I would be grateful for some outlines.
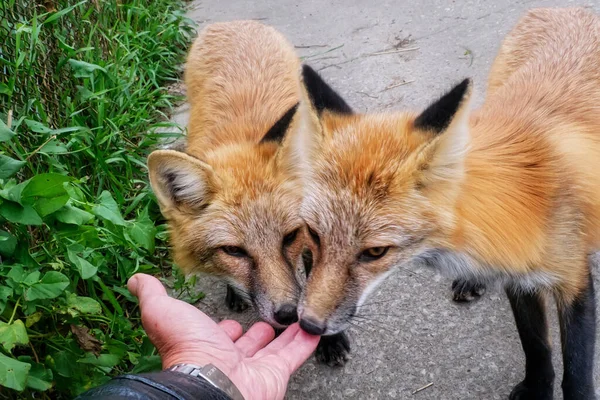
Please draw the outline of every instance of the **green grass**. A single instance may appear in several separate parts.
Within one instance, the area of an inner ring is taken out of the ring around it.
[[[120,373],[156,369],[161,362],[140,326],[136,303],[125,288],[125,282],[134,272],[158,273],[171,270],[166,243],[166,230],[148,184],[145,157],[162,139],[155,129],[167,126],[165,114],[178,99],[163,88],[178,79],[183,58],[195,27],[185,16],[182,0],[51,0],[44,2],[24,0],[3,0],[0,11],[0,397],[69,398]],[[182,276],[176,276],[175,288],[186,288]]]

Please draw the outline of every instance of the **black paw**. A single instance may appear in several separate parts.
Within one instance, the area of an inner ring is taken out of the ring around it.
[[[457,279],[452,282],[453,301],[458,302],[470,302],[478,299],[485,293],[486,289],[485,285],[472,280]]]
[[[539,385],[531,386],[526,384],[524,380],[517,385],[513,389],[509,396],[509,400],[553,400],[553,384]]]
[[[316,350],[316,358],[319,363],[327,364],[332,367],[337,367],[345,365],[346,361],[348,360],[348,356],[350,352],[350,343],[346,334],[343,332],[335,335],[327,336],[322,336]]]
[[[235,289],[231,286],[227,284],[226,304],[229,309],[236,312],[241,312],[247,309],[248,305],[242,297],[236,293]]]

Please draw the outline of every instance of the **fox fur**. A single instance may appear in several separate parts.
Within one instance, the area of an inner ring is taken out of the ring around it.
[[[298,213],[302,193],[301,186],[290,177],[286,153],[288,132],[294,132],[294,115],[301,96],[300,63],[292,45],[275,29],[252,20],[211,24],[202,31],[191,47],[185,69],[185,79],[191,111],[185,151],[157,150],[148,157],[150,180],[163,214],[168,221],[175,263],[186,273],[204,272],[224,277],[246,301],[254,302],[262,318],[275,326],[281,327],[296,320],[296,304],[300,291],[297,270],[301,264],[303,225]],[[284,305],[289,311],[284,321],[277,321],[276,312]]]
[[[313,110],[320,120],[309,132],[313,136],[297,142],[294,152],[305,155],[298,172],[307,184],[300,214],[312,232],[314,263],[299,306],[300,323],[330,335],[346,328],[370,291],[398,265],[419,260],[463,278],[482,280],[502,280],[506,285],[529,364],[540,362],[543,368],[526,370],[526,380],[515,389],[511,398],[551,398],[553,374],[543,305],[537,294],[551,293],[557,301],[561,318],[565,367],[563,386],[566,399],[594,399],[592,374],[595,313],[588,255],[600,246],[600,175],[595,166],[600,158],[600,19],[584,9],[539,9],[529,12],[507,36],[492,67],[485,102],[478,111],[470,112],[471,83],[466,79],[424,111],[365,115]],[[533,341],[540,344],[537,350],[526,347]],[[306,87],[309,94],[317,89]]]

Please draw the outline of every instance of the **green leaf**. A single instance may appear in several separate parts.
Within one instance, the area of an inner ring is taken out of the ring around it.
[[[9,278],[18,283],[22,283],[26,276],[22,266],[20,265],[15,265],[13,266],[12,266],[8,274],[7,273],[7,278]]]
[[[1,197],[7,200],[15,202],[20,204],[21,200],[21,194],[24,189],[29,183],[30,180],[27,180],[17,185],[12,186],[8,186],[4,189],[0,191],[0,197]]]
[[[5,202],[0,205],[0,215],[9,221],[15,223],[26,225],[42,225],[42,220],[34,209],[34,208],[29,205],[22,206],[19,204],[12,202]]]
[[[68,149],[65,144],[55,139],[49,142],[42,147],[39,151],[40,153],[51,154],[60,154],[67,153]]]
[[[102,310],[101,305],[95,300],[89,297],[78,296],[75,294],[70,294],[67,298],[67,302],[68,310],[69,314],[74,317],[78,316],[80,313],[85,314],[101,314]]]
[[[103,191],[99,197],[99,204],[94,206],[92,209],[92,213],[101,218],[110,221],[116,225],[125,226],[127,225],[120,212],[117,204],[111,195],[108,191]]]
[[[31,327],[32,326],[38,322],[43,316],[43,312],[39,311],[36,312],[27,316],[25,324],[27,328]]]
[[[11,352],[14,347],[19,344],[21,345],[28,344],[29,340],[25,326],[21,320],[17,320],[9,324],[0,321],[0,342],[6,351]]]
[[[6,231],[0,230],[0,255],[4,257],[10,257],[14,253],[17,243],[16,237]]]
[[[35,202],[33,206],[40,216],[44,217],[55,212],[63,207],[67,203],[70,198],[68,194],[64,194],[64,195],[52,198],[41,198]]]
[[[30,301],[41,299],[50,299],[55,298],[61,294],[66,288],[70,282],[68,277],[61,273],[56,271],[50,271],[45,274],[39,282],[26,289],[25,294],[25,300]]]
[[[28,286],[30,286],[38,282],[41,274],[40,271],[38,271],[36,270],[27,275],[23,280],[22,283]]]
[[[66,195],[67,193],[64,187],[64,183],[69,181],[72,179],[64,175],[53,173],[47,173],[43,174],[37,175],[30,180],[28,185],[22,190],[21,197],[21,203],[33,203],[38,197],[51,198],[59,196]]]
[[[147,208],[129,228],[129,234],[133,240],[135,244],[139,246],[144,248],[150,252],[154,252],[154,241],[156,233],[156,229],[154,224],[148,216]]]
[[[13,289],[9,287],[5,286],[0,286],[0,301],[6,301],[10,297],[13,295]]]
[[[45,368],[43,364],[36,363],[28,357],[18,357],[22,361],[28,362],[31,366],[27,379],[26,384],[29,388],[40,391],[45,391],[49,389],[53,386],[53,377],[52,370]]]
[[[94,276],[97,271],[97,267],[77,255],[74,246],[70,246],[67,250],[69,259],[76,267],[79,273],[83,279],[88,279]]]
[[[81,225],[86,223],[93,219],[94,215],[73,206],[68,203],[66,206],[54,213],[55,218],[59,221],[68,224]]]
[[[105,69],[98,65],[85,62],[74,59],[69,59],[68,61],[74,73],[74,77],[79,78],[88,78],[93,76],[94,71],[98,70],[106,73]]]
[[[26,119],[24,121],[25,123],[31,131],[38,133],[46,134],[52,132],[52,129],[51,129],[45,125],[37,121]]]
[[[12,389],[20,391],[25,388],[29,371],[31,367],[30,364],[21,362],[12,358],[7,357],[0,353],[0,385]]]
[[[7,84],[0,83],[0,94],[5,94],[3,95],[11,96],[12,95],[12,91]]]
[[[78,363],[87,364],[103,367],[107,367],[111,368],[119,364],[120,360],[120,357],[114,354],[100,354],[97,358],[93,353],[89,353],[83,358],[78,360]]]
[[[4,122],[1,118],[0,121],[0,142],[4,142],[10,140],[15,134]]]
[[[0,179],[6,179],[12,176],[18,172],[26,163],[25,161],[17,160],[7,156],[0,154]]]
[[[56,12],[52,14],[42,22],[42,26],[43,25],[49,24],[57,20],[66,14],[70,12],[75,8],[82,4],[86,3],[88,1],[86,0],[85,0],[66,8]]]

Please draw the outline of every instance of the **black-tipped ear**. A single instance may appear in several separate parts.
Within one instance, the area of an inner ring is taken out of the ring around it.
[[[415,120],[414,127],[421,130],[432,131],[436,133],[440,133],[448,127],[464,99],[472,82],[467,78],[457,85],[447,93],[424,110]]]
[[[308,65],[304,64],[302,72],[304,84],[311,102],[316,111],[320,114],[325,110],[327,110],[342,114],[352,114],[353,112],[352,108],[343,100],[341,96],[334,91],[321,77],[315,70]]]
[[[296,112],[298,108],[299,103],[297,103],[292,107],[274,124],[260,141],[260,143],[271,142],[281,143]]]

